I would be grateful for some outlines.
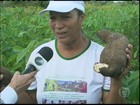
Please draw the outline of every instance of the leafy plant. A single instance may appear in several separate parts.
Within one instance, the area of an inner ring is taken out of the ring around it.
[[[35,48],[41,44],[50,40],[54,39],[53,33],[51,31],[49,27],[48,19],[49,19],[47,14],[45,15],[39,15],[39,12],[45,8],[42,8],[38,6],[40,5],[35,5],[36,3],[35,1],[34,5],[28,5],[27,7],[26,2],[24,6],[20,3],[18,7],[18,3],[13,5],[9,4],[7,6],[1,3],[0,4],[1,17],[0,22],[0,45],[1,43],[0,50],[0,64],[9,70],[13,72],[17,71],[15,70],[22,71],[25,67],[26,63],[30,54]],[[139,5],[135,5],[131,3],[115,4],[108,1],[109,2],[105,4],[95,3],[97,2],[91,3],[87,3],[86,6],[86,17],[83,25],[85,34],[92,40],[101,44],[104,45],[100,39],[96,36],[96,32],[101,29],[105,28],[115,32],[119,32],[125,35],[129,38],[130,42],[133,46],[132,69],[131,75],[127,77],[124,81],[124,87],[130,90],[130,93],[127,98],[127,103],[139,103]]]

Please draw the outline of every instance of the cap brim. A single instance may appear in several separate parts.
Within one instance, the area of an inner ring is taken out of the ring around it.
[[[63,13],[69,12],[76,8],[84,12],[84,7],[81,6],[81,4],[70,1],[63,1],[59,2],[61,1],[58,2],[54,1],[56,2],[52,1],[51,1],[47,8],[41,11],[40,14],[42,14],[48,11],[62,12]]]
[[[64,7],[60,7],[54,6],[56,7],[49,7],[41,11],[40,14],[43,14],[47,12],[47,11],[51,11],[60,12],[64,13],[72,11],[75,7],[71,6],[71,7],[68,6]]]

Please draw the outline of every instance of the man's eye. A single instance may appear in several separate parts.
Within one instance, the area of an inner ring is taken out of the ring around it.
[[[70,16],[63,16],[66,18],[70,18]]]
[[[63,19],[69,19],[71,17],[69,16],[64,16]]]
[[[55,20],[57,18],[54,17],[50,17],[50,20]]]

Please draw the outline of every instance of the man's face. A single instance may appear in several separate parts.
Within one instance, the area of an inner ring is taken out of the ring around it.
[[[78,15],[78,11],[75,9],[70,12],[64,13],[63,13],[51,11],[49,14],[50,18],[50,26],[52,30],[56,36],[56,38],[60,41],[66,41],[68,42],[74,40],[80,36],[77,35],[79,35],[81,31],[81,27],[83,19],[83,17]]]

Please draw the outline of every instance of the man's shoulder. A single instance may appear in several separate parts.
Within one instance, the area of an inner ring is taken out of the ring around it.
[[[55,44],[55,40],[51,40],[47,42],[42,44],[36,48],[40,47],[42,47],[46,46],[50,47],[50,46]]]
[[[91,46],[94,47],[102,49],[104,48],[104,46],[96,42],[92,41],[91,42]]]

